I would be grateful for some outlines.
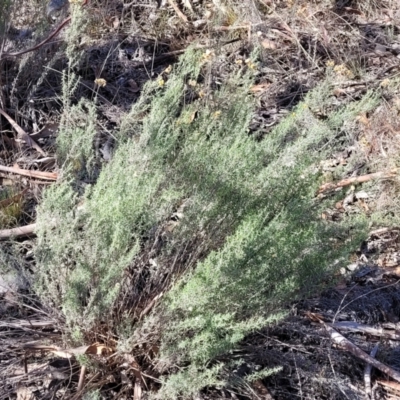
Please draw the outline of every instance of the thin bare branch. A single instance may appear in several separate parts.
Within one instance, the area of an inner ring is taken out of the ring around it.
[[[11,238],[15,238],[28,236],[33,235],[36,228],[36,223],[20,227],[8,229],[0,230],[0,240],[6,240]]]
[[[41,179],[54,181],[57,180],[58,174],[54,172],[48,172],[38,171],[28,170],[22,169],[18,167],[8,167],[0,165],[0,171],[11,173],[13,173],[25,176],[32,178],[36,178]]]
[[[333,342],[340,348],[349,352],[358,358],[378,369],[397,381],[400,382],[400,372],[394,370],[388,366],[382,363],[375,359],[355,345],[331,327],[320,319],[320,323],[322,323],[329,334]]]
[[[356,177],[347,178],[340,181],[336,183],[328,183],[321,185],[319,189],[317,194],[321,194],[325,192],[333,190],[354,184],[367,182],[371,180],[378,179],[386,179],[396,177],[398,170],[394,169],[389,171],[383,171],[369,174]]]
[[[188,23],[188,19],[179,8],[174,0],[168,0],[169,4],[171,5],[178,16],[186,23]]]
[[[79,393],[82,389],[84,385],[86,372],[86,366],[83,365],[81,368],[81,370],[78,385],[77,390]]]
[[[46,154],[36,142],[16,123],[14,119],[11,118],[4,110],[0,109],[0,114],[4,116],[15,130],[18,134],[18,137],[26,142],[27,145],[33,148],[43,155],[44,156],[46,156]]]

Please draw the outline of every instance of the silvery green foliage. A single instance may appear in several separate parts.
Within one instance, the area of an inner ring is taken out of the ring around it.
[[[126,343],[133,343],[146,331],[158,332],[161,348],[159,362],[166,367],[179,366],[180,372],[165,378],[159,397],[164,399],[194,396],[204,385],[225,385],[224,370],[228,367],[220,360],[223,355],[232,352],[246,335],[283,317],[285,304],[320,287],[326,277],[333,273],[333,261],[340,259],[363,234],[363,221],[352,220],[347,223],[328,224],[319,217],[322,205],[314,199],[320,180],[317,164],[335,149],[348,120],[376,106],[376,98],[368,93],[363,99],[331,112],[324,121],[316,113],[331,101],[329,79],[311,92],[292,112],[261,141],[249,133],[249,126],[254,110],[254,99],[249,93],[254,74],[240,66],[218,87],[206,96],[190,96],[189,81],[198,82],[204,61],[201,53],[189,49],[164,83],[150,82],[116,134],[118,146],[111,162],[104,167],[97,182],[82,195],[76,188],[73,176],[48,190],[38,212],[38,287],[43,297],[61,307],[69,324],[84,330],[90,330],[97,321],[111,317],[114,303],[118,296],[126,267],[133,265],[153,226],[162,227],[178,204],[184,202],[186,206],[176,229],[170,234],[147,273],[147,285],[159,273],[174,282],[174,259],[180,255],[179,278],[162,303],[142,326],[133,326],[131,338],[126,334]]]

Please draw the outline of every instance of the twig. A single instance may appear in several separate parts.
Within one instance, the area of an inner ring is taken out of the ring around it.
[[[10,117],[4,110],[0,109],[0,114],[4,116],[9,122],[18,134],[18,138],[25,140],[28,146],[32,147],[35,149],[44,156],[46,156],[46,154],[36,142]]]
[[[18,167],[8,167],[0,165],[0,171],[17,174],[33,178],[35,178],[54,181],[57,180],[58,174],[54,172],[48,172],[38,171],[28,170],[22,169]]]
[[[383,372],[397,381],[400,382],[400,373],[394,370],[388,366],[380,362],[369,355],[355,345],[339,333],[325,323],[321,319],[319,323],[322,323],[329,334],[334,343],[338,345],[341,348],[349,352],[358,358],[365,362],[370,364],[374,367]]]
[[[367,325],[361,324],[351,321],[336,322],[338,323],[329,324],[331,327],[340,331],[355,332],[360,332],[369,335],[399,341],[400,339],[400,334],[393,331],[388,330],[380,328],[374,328]]]
[[[365,390],[367,398],[370,398],[372,393],[371,382],[371,372],[372,368],[371,364],[368,363],[365,368],[364,372],[364,376]],[[379,343],[377,343],[372,350],[371,349],[370,356],[374,359],[376,355],[379,347]]]
[[[390,171],[383,171],[369,174],[356,177],[347,178],[340,181],[336,183],[328,183],[321,185],[318,190],[317,194],[321,194],[327,191],[334,190],[338,188],[347,186],[353,184],[362,183],[367,182],[374,179],[384,178],[384,179],[396,177],[398,169],[394,169]]]
[[[399,232],[399,228],[392,228],[384,227],[386,228],[382,228],[374,230],[369,232],[369,236],[373,236],[382,234],[390,232]]]
[[[11,238],[15,238],[27,236],[34,234],[34,232],[36,228],[36,224],[32,224],[24,226],[15,228],[0,230],[0,240],[6,240]]]
[[[86,371],[86,366],[83,365],[81,368],[81,370],[78,385],[77,390],[79,393],[82,389],[84,384]]]
[[[175,1],[176,0],[168,0],[169,3],[173,8],[178,16],[186,23],[188,23],[188,19],[182,12],[177,5]]]
[[[22,328],[24,327],[33,328],[37,328],[41,329],[54,327],[55,326],[55,322],[51,320],[18,320],[14,321],[3,321],[5,322],[0,321],[0,327]]]

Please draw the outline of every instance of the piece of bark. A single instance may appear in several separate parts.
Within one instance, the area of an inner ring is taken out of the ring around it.
[[[383,171],[369,174],[356,177],[347,178],[340,181],[336,183],[327,183],[320,186],[317,193],[318,195],[323,193],[329,191],[354,184],[367,182],[374,179],[386,179],[396,177],[398,169],[393,169],[389,171]]]
[[[58,174],[54,172],[45,172],[41,171],[29,170],[22,169],[16,166],[12,167],[8,167],[0,165],[0,171],[11,173],[13,173],[25,176],[32,178],[35,178],[54,181],[57,180]]]
[[[28,236],[33,235],[36,228],[36,223],[24,226],[15,228],[7,229],[0,230],[0,240],[6,240],[12,238],[16,238]]]

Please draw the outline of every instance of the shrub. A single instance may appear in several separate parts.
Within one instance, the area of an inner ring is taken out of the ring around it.
[[[166,81],[160,79],[147,85],[140,100],[126,117],[117,136],[118,146],[112,161],[104,167],[97,182],[80,195],[74,180],[65,179],[60,185],[48,190],[38,214],[38,286],[44,297],[61,307],[69,324],[90,331],[96,322],[108,318],[120,290],[123,274],[128,266],[133,267],[152,227],[163,226],[182,201],[186,206],[174,230],[167,235],[154,263],[146,268],[146,282],[142,284],[142,295],[148,294],[151,283],[163,276],[169,287],[174,280],[174,259],[180,256],[179,279],[168,295],[162,307],[158,308],[144,325],[135,327],[131,342],[154,321],[168,319],[168,326],[157,326],[161,339],[160,362],[167,366],[179,366],[180,372],[167,377],[159,396],[164,399],[193,394],[206,385],[224,384],[221,373],[226,366],[220,357],[231,352],[248,333],[282,318],[285,304],[318,288],[334,271],[333,265],[364,235],[364,221],[354,219],[331,225],[319,217],[322,205],[315,200],[315,193],[320,181],[318,162],[329,155],[345,137],[346,121],[374,107],[377,99],[370,94],[333,112],[324,120],[317,116],[330,102],[330,78],[307,95],[304,101],[265,138],[259,142],[248,130],[255,104],[249,91],[255,71],[239,65],[224,82],[202,94],[203,64],[212,62],[199,52],[189,49]],[[79,200],[84,205],[77,209]]]

